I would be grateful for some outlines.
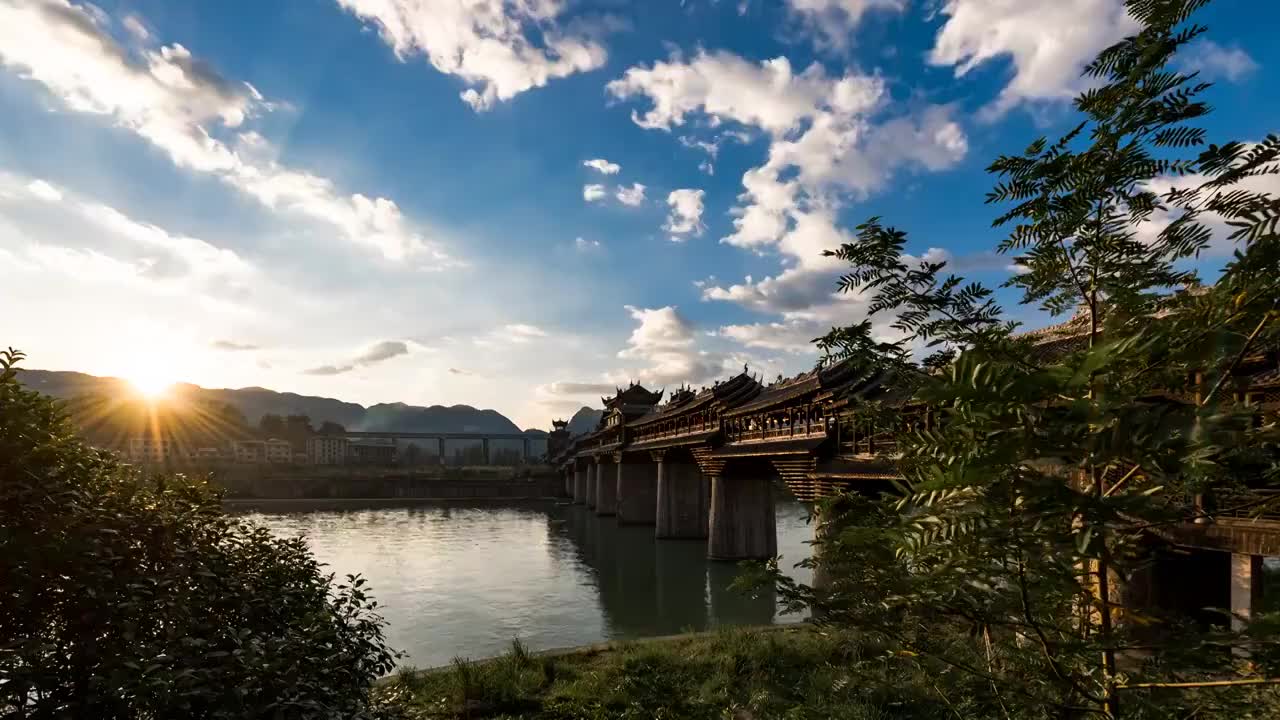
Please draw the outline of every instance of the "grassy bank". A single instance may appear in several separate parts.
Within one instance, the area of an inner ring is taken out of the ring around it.
[[[723,719],[772,718],[953,718],[965,715],[965,708],[949,706],[926,677],[912,676],[895,656],[857,643],[849,637],[803,626],[780,629],[732,629],[673,639],[613,644],[603,649],[545,655],[530,654],[517,641],[505,656],[476,664],[458,660],[451,667],[428,671],[403,670],[379,689],[384,698],[401,706],[407,718],[656,718]]]

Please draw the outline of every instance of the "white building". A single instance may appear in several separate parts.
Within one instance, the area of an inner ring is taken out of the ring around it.
[[[307,438],[306,445],[308,458],[311,463],[317,465],[338,465],[346,463],[350,442],[346,437],[327,435],[320,435]]]
[[[291,463],[293,459],[293,453],[291,444],[285,440],[272,438],[265,441],[265,452],[267,462],[287,464]]]
[[[132,462],[163,462],[177,459],[184,456],[175,438],[158,435],[142,435],[130,437],[125,450],[125,457]]]
[[[259,440],[237,440],[232,442],[233,456],[234,462],[245,463],[263,463],[267,461],[267,455],[266,442]]]

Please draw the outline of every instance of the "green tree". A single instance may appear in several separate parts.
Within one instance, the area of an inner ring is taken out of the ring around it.
[[[326,420],[321,423],[317,433],[324,435],[341,434],[346,433],[346,428],[342,425],[332,421]]]
[[[1230,392],[1242,359],[1280,344],[1276,321],[1280,284],[1279,202],[1240,183],[1279,169],[1280,140],[1205,146],[1205,131],[1191,124],[1210,110],[1199,98],[1209,85],[1169,67],[1176,51],[1205,32],[1188,20],[1205,0],[1131,0],[1126,4],[1142,31],[1103,51],[1085,71],[1097,85],[1075,101],[1085,120],[1057,142],[1038,139],[1023,154],[998,158],[990,169],[999,179],[988,200],[1008,207],[995,224],[1012,228],[998,250],[1015,256],[1022,270],[1007,283],[1022,292],[1022,302],[1075,318],[1051,341],[1016,335],[987,288],[945,273],[945,263],[905,262],[905,234],[873,219],[834,254],[852,266],[840,289],[870,293],[872,313],[892,313],[904,339],[896,344],[873,341],[869,323],[834,330],[819,341],[826,361],[861,362],[891,378],[889,396],[910,398],[905,402],[859,402],[857,414],[897,441],[890,457],[903,472],[898,494],[876,500],[846,496],[826,505],[816,551],[829,584],[819,588],[798,585],[773,572],[783,598],[813,610],[819,622],[847,625],[897,645],[904,662],[921,665],[939,678],[939,690],[977,698],[985,716],[1026,717],[1118,716],[1149,717],[1271,716],[1280,710],[1276,691],[1263,683],[1280,669],[1277,618],[1260,617],[1238,632],[1224,621],[1200,622],[1155,608],[1131,591],[1154,561],[1173,548],[1179,528],[1207,514],[1195,497],[1229,498],[1278,479],[1277,428]],[[1213,242],[1233,242],[1238,249],[1213,287],[1203,288],[1188,264]],[[1148,689],[1175,681],[1242,682],[1238,685]],[[919,345],[936,351],[920,367],[908,361],[907,348]]]
[[[372,682],[393,667],[393,653],[383,644],[382,623],[362,579],[353,576],[337,586],[325,575],[301,538],[277,539],[263,529],[223,514],[218,495],[203,481],[180,476],[149,478],[79,441],[59,404],[22,387],[15,378],[20,352],[0,351],[0,716],[40,718],[366,718]]]
[[[283,438],[286,433],[286,422],[284,417],[278,414],[268,413],[261,417],[258,424],[258,428],[261,434],[267,437]]]
[[[306,450],[306,440],[316,433],[311,424],[311,419],[305,415],[288,415],[285,420],[284,439],[289,440],[295,452],[302,452]]]

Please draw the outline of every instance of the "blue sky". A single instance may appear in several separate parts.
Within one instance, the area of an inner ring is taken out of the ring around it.
[[[812,366],[811,337],[865,317],[865,300],[831,295],[840,268],[820,255],[871,214],[910,232],[912,254],[953,258],[959,270],[995,285],[1006,276],[1009,260],[988,253],[1000,237],[981,198],[991,182],[982,169],[996,156],[1068,127],[1081,64],[1133,27],[1119,0],[304,0],[293,2],[126,0],[93,4],[59,0],[0,0],[0,296],[4,343],[27,350],[33,366],[235,387],[255,385],[363,402],[464,403],[499,409],[524,426],[541,426],[633,379],[650,385],[705,384],[748,365],[770,378]],[[1218,0],[1197,17],[1212,29],[1184,60],[1215,81],[1210,136],[1216,141],[1262,137],[1280,104],[1271,72],[1279,53],[1267,36],[1280,11],[1249,0]],[[1033,310],[1012,308],[1017,317],[1044,322]]]

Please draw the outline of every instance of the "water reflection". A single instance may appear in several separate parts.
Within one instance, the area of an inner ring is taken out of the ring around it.
[[[443,665],[456,656],[483,657],[503,652],[515,636],[536,650],[615,639],[669,634],[724,625],[796,621],[794,616],[775,616],[774,598],[764,594],[752,598],[727,589],[739,571],[736,565],[706,561],[704,541],[655,541],[652,526],[618,526],[614,517],[599,518],[582,506],[557,506],[545,503],[483,504],[423,502],[388,506],[317,510],[302,504],[252,512],[252,517],[280,535],[306,534],[316,556],[339,575],[359,572],[367,577],[389,623],[388,638],[393,646],[409,653],[407,663],[425,666]],[[807,551],[808,530],[802,505],[783,501],[778,510],[779,547],[787,568]]]

